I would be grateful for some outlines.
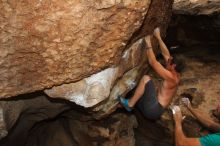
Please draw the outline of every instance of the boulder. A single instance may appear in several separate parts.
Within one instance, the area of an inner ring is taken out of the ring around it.
[[[42,99],[35,95],[36,91],[44,91],[49,97],[64,99],[72,106],[73,102],[83,107],[89,108],[92,116],[98,119],[107,116],[115,110],[118,104],[117,95],[125,96],[138,82],[141,77],[146,71],[148,67],[147,61],[142,44],[142,38],[148,34],[151,34],[156,27],[160,26],[163,37],[165,35],[166,29],[170,20],[173,0],[141,0],[143,1],[136,0],[98,1],[94,2],[90,0],[78,1],[63,1],[59,0],[51,1],[47,0],[43,1],[19,1],[0,1],[0,64],[1,80],[0,91],[0,104],[5,120],[1,121],[3,129],[1,133],[11,129],[22,113],[29,109],[35,109],[45,107],[50,110],[54,108],[54,113],[52,116],[56,115],[63,111],[66,107],[57,99],[55,103],[47,101],[49,99]],[[155,39],[152,45],[157,46]],[[157,52],[156,46],[154,51]],[[41,92],[41,96],[45,97]],[[81,108],[77,105],[77,109]]]
[[[173,10],[175,14],[179,14],[194,15],[209,15],[213,14],[218,13],[220,12],[220,4],[219,0],[174,0]]]
[[[25,93],[29,93],[65,83],[77,81],[118,63],[121,57],[123,51],[127,43],[135,31],[140,28],[151,3],[151,0],[140,0],[98,1],[95,2],[90,0],[78,1],[66,1],[58,0],[52,1],[48,0],[44,1],[24,1],[21,0],[17,1],[0,1],[0,27],[1,31],[0,38],[0,56],[1,76],[0,97],[5,98]]]
[[[82,80],[77,82],[56,86],[51,89],[44,90],[46,94],[51,97],[56,97],[60,98],[61,97],[73,102],[84,107],[91,107],[96,105],[110,96],[110,98],[116,98],[127,90],[131,90],[136,84],[136,79],[139,74],[136,72],[143,68],[142,64],[146,62],[144,51],[143,44],[145,40],[141,39],[132,45],[129,49],[125,51],[119,64],[120,65],[110,68],[108,68],[100,72]],[[136,66],[142,66],[133,70]],[[115,83],[117,82],[119,83],[116,86]]]

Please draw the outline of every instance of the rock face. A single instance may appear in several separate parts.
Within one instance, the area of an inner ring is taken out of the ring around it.
[[[218,0],[174,0],[174,1],[173,9],[174,13],[179,14],[198,15],[208,15],[220,12],[220,1]]]
[[[116,98],[119,94],[123,96],[137,83],[147,66],[146,57],[144,56],[141,38],[152,32],[154,28],[160,26],[164,35],[168,23],[171,15],[172,0],[167,0],[163,1],[157,0],[150,0],[98,1],[94,2],[90,0],[78,1],[60,1],[62,0],[50,1],[0,1],[0,27],[1,31],[0,38],[0,47],[1,53],[0,57],[1,73],[0,79],[1,83],[0,88],[0,97],[5,98],[16,95],[46,89],[45,91],[49,96],[57,98],[63,98],[85,107],[95,107],[94,111],[98,112],[105,109],[104,113],[110,113],[117,104]],[[100,106],[99,102],[103,102]]]
[[[48,0],[42,1],[33,0],[33,1],[20,1],[0,1],[0,28],[1,32],[0,37],[0,54],[1,75],[0,98],[8,97],[43,89],[69,82],[73,82],[82,79],[107,67],[118,63],[125,46],[130,39],[132,35],[142,24],[151,2],[150,0],[144,0],[106,1],[93,1],[89,0],[77,1]]]
[[[78,82],[68,84],[64,84],[60,86],[53,87],[52,89],[45,90],[45,93],[51,97],[58,97],[58,98],[62,97],[84,107],[91,107],[106,99],[110,96],[110,98],[117,98],[117,96],[122,94],[131,87],[130,90],[136,85],[137,76],[141,74],[137,72],[144,68],[143,63],[146,62],[144,51],[143,44],[143,40],[141,39],[132,45],[129,49],[125,51],[119,64],[120,65],[110,68],[108,68],[100,72],[82,80]],[[117,79],[119,79],[118,84],[114,85]],[[123,73],[129,69],[128,73]],[[139,68],[131,69],[137,66]],[[122,79],[119,78],[123,75]],[[135,57],[139,56],[139,58]]]
[[[143,44],[143,40],[139,40],[128,50],[124,52],[124,54],[119,65],[114,68],[109,68],[99,73],[75,83],[65,84],[61,85],[45,91],[50,97],[58,97],[58,98],[62,97],[84,107],[93,107],[91,110],[96,118],[100,118],[104,116],[108,115],[116,109],[118,102],[117,98],[120,94],[120,96],[125,96],[130,90],[134,88],[147,66],[146,59],[144,52]],[[135,57],[139,56],[139,58]],[[125,73],[123,72],[128,71]]]

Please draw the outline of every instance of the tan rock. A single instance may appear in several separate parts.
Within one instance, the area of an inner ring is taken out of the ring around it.
[[[199,15],[210,15],[215,13],[219,13],[220,11],[220,1],[218,0],[174,0],[174,5],[173,7],[174,13],[178,14],[182,14]]]
[[[126,71],[139,66],[138,70],[140,70],[143,64],[147,64],[145,54],[145,48],[142,47],[143,40],[140,40],[135,43],[127,50],[125,51],[119,64],[113,68],[109,68],[82,80],[78,82],[67,84],[62,84],[64,85],[54,87],[50,89],[45,90],[45,92],[48,96],[58,98],[63,98],[74,102],[79,105],[86,107],[91,107],[96,105],[109,97],[115,99],[118,95],[122,95],[123,93],[132,89],[128,88],[137,84],[137,76],[142,74],[137,72],[137,68],[130,71],[128,71],[132,73],[125,73]]]
[[[86,107],[90,107],[100,102],[109,96],[112,82],[116,79],[117,68],[110,68],[93,75],[78,82],[68,84],[64,84],[60,86],[52,87],[54,88],[45,90],[45,93],[51,97],[59,98],[63,98],[76,103],[77,104]]]
[[[48,0],[40,1],[35,0],[31,1],[0,1],[0,64],[0,79],[1,83],[0,88],[0,97],[4,98],[47,88],[64,83],[73,82],[82,79],[103,69],[118,63],[125,46],[132,35],[141,25],[148,10],[151,0],[146,0],[102,1],[100,0],[95,2],[90,0],[76,1],[64,1],[60,0],[52,1]]]

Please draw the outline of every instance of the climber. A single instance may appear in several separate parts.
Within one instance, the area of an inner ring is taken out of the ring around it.
[[[190,112],[206,127],[210,130],[217,132],[219,133],[209,134],[208,135],[198,138],[187,138],[184,134],[182,128],[182,114],[180,109],[179,106],[174,106],[172,109],[174,117],[175,125],[175,140],[176,146],[220,146],[220,124],[217,123],[212,120],[211,119],[209,116],[205,116],[205,114],[197,110],[192,108],[191,105],[188,105],[187,107]],[[218,114],[220,114],[219,112]]]
[[[149,63],[151,66],[159,76],[163,78],[163,82],[157,94],[152,80],[151,79],[149,75],[144,75],[140,81],[136,89],[134,94],[130,99],[126,99],[119,96],[119,100],[122,105],[127,111],[131,111],[136,104],[137,102],[137,108],[143,113],[146,118],[154,120],[159,119],[163,112],[164,112],[165,108],[167,108],[172,100],[173,97],[176,93],[177,88],[180,78],[180,71],[182,70],[183,66],[182,62],[180,62],[175,58],[171,57],[169,51],[166,46],[161,37],[159,28],[156,28],[153,33],[155,38],[158,40],[161,51],[166,63],[166,67],[163,67],[157,60],[153,51],[152,45],[151,42],[151,36],[149,35],[142,40],[143,45],[146,49],[146,53],[148,58]]]

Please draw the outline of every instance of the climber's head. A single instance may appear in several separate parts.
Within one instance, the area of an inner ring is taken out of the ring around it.
[[[168,70],[174,70],[179,73],[181,73],[184,68],[184,63],[182,59],[180,58],[178,58],[175,56],[171,57],[170,57],[167,62],[166,67]]]

